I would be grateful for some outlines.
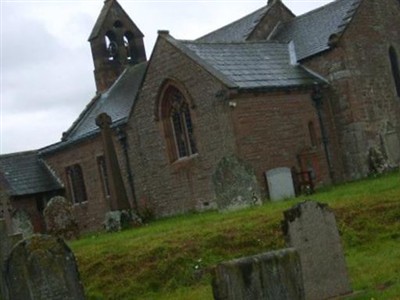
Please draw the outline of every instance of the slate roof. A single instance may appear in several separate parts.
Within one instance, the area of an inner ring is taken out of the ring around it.
[[[80,138],[98,130],[95,120],[99,114],[105,112],[112,118],[113,123],[117,122],[126,121],[129,115],[140,86],[148,63],[144,62],[139,64],[131,66],[128,66],[117,80],[107,91],[99,95],[93,99],[67,132],[64,138],[66,141]]]
[[[329,49],[330,48],[328,44],[329,38],[332,34],[341,34],[352,19],[361,1],[362,0],[336,0],[324,6],[303,15],[297,17],[281,26],[273,38],[281,42],[288,42],[293,40],[295,45],[298,60],[303,59]]]
[[[189,41],[179,41],[169,38],[172,42],[193,59],[218,78],[230,87],[234,87],[242,89],[271,89],[293,87],[297,86],[312,85],[315,81],[319,82],[322,80],[308,72],[300,66],[290,64],[289,44],[284,44],[266,41],[256,42],[220,43],[205,43]]]
[[[54,176],[43,162],[39,159],[37,151],[29,151],[27,152],[22,152],[4,155],[0,155],[0,175],[2,188],[6,190],[9,195],[13,196],[17,196],[40,193],[45,192],[62,189],[63,188],[58,179]]]
[[[223,27],[204,36],[196,40],[202,42],[241,42],[246,40],[249,35],[262,18],[269,10],[270,6],[264,6],[256,11],[242,18]]]
[[[362,0],[337,0],[317,9],[295,18],[283,24],[278,28],[273,37],[268,39],[284,43],[294,41],[297,58],[300,60],[329,49],[330,47],[328,44],[329,38],[332,34],[336,34],[340,35],[345,29],[347,25],[351,20],[359,5]],[[270,6],[267,5],[252,13],[234,22],[229,24],[198,39],[199,42],[241,42],[245,41],[261,19],[268,11]]]

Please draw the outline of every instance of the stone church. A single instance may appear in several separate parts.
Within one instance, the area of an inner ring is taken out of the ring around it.
[[[236,21],[195,40],[177,40],[167,31],[159,31],[155,47],[148,59],[143,42],[144,35],[116,0],[106,0],[89,38],[94,64],[94,74],[97,91],[94,97],[63,136],[60,142],[38,150],[0,156],[1,214],[11,220],[22,213],[30,220],[35,231],[45,231],[42,214],[48,200],[55,195],[65,195],[73,205],[73,211],[82,232],[101,229],[107,211],[131,209],[141,215],[147,214],[159,217],[227,207],[234,202],[266,201],[270,195],[270,187],[267,183],[266,173],[277,168],[290,168],[295,191],[300,191],[303,185],[320,186],[362,178],[379,168],[395,168],[400,162],[400,0],[336,0],[303,15],[296,16],[279,0],[270,0],[263,7]]]

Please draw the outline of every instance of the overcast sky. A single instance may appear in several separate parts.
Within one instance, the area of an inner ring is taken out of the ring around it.
[[[0,0],[1,10],[1,103],[0,154],[37,149],[58,142],[62,136],[62,132],[66,131],[95,93],[95,85],[93,77],[93,65],[90,48],[87,39],[103,5],[103,0],[25,0]],[[179,39],[194,39],[231,22],[265,5],[268,0],[254,1],[214,0],[214,1],[200,0],[154,1],[118,0],[121,5],[144,34],[147,57],[150,56],[159,29],[169,30],[172,36]],[[282,0],[293,13],[298,15],[325,4],[332,0]]]

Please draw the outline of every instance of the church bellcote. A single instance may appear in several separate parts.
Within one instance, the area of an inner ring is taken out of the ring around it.
[[[147,60],[143,40],[143,34],[134,23],[116,0],[106,0],[99,16],[89,37],[94,65],[94,73],[97,91],[100,92],[107,90],[115,81],[129,64],[136,64]]]

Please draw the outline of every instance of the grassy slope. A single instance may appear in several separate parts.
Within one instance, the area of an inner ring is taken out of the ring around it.
[[[77,257],[82,278],[89,299],[213,299],[210,284],[210,272],[215,264],[228,259],[255,254],[284,247],[280,226],[283,211],[303,199],[298,199],[277,203],[270,203],[262,206],[234,212],[224,213],[213,212],[176,217],[158,221],[143,227],[112,234],[103,234],[95,235],[73,242],[71,246]],[[353,289],[363,291],[360,295],[353,299],[400,299],[400,174],[392,174],[376,179],[370,179],[325,190],[311,196],[312,199],[328,203],[335,212],[344,247]]]

